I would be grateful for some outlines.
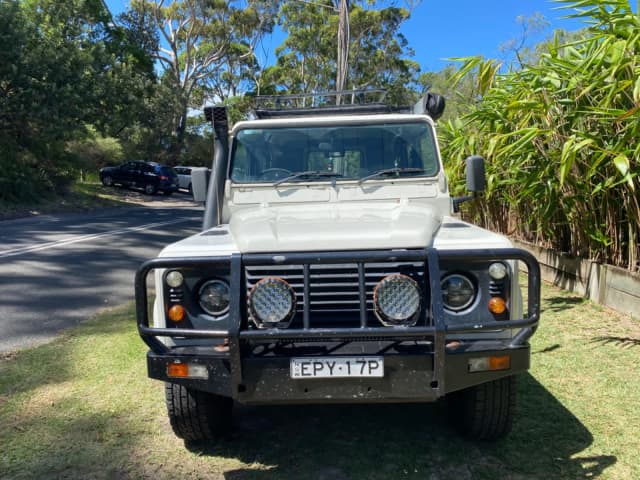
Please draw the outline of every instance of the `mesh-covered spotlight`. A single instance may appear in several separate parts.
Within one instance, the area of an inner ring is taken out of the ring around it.
[[[415,325],[419,316],[421,305],[421,293],[420,288],[416,281],[406,275],[400,274],[393,274],[385,277],[377,284],[373,291],[374,311],[379,320],[386,326],[410,326]]]
[[[295,293],[291,286],[285,281],[278,277],[267,277],[257,282],[249,294],[248,301],[250,314],[253,321],[258,328],[286,328],[289,324],[295,314],[296,306]]]

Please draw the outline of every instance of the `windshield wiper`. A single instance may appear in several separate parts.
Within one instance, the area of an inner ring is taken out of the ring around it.
[[[423,173],[426,171],[421,168],[415,168],[411,167],[407,168],[397,168],[392,168],[379,170],[375,172],[360,179],[357,183],[361,184],[366,181],[371,179],[383,176],[392,175],[400,176],[401,174],[410,173]]]
[[[305,171],[301,172],[296,172],[275,182],[273,186],[277,186],[285,182],[304,177],[308,178],[317,177],[341,177],[344,175],[337,173],[333,172],[313,171]]]

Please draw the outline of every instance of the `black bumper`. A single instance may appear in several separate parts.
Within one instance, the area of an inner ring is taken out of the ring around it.
[[[136,277],[137,324],[140,335],[151,349],[148,355],[148,376],[235,398],[244,403],[370,402],[432,401],[450,392],[527,370],[529,366],[528,338],[534,333],[539,317],[540,289],[540,273],[537,261],[527,252],[516,249],[500,249],[465,251],[439,251],[429,248],[424,250],[402,251],[308,253],[247,255],[216,258],[156,259],[145,263],[138,271]],[[249,330],[241,328],[242,320],[243,291],[242,266],[253,262],[264,264],[277,259],[278,263],[310,262],[317,263],[396,261],[424,261],[430,290],[429,315],[432,321],[430,326],[401,328],[385,327],[370,327],[364,324],[359,328],[323,329],[304,328],[300,329]],[[516,260],[524,262],[528,269],[528,318],[498,322],[492,321],[452,325],[445,324],[440,292],[440,275],[439,264],[440,260],[463,260],[468,263],[501,260]],[[189,267],[217,262],[231,264],[231,306],[231,328],[223,330],[198,330],[149,327],[146,279],[149,272],[154,268]],[[393,342],[424,341],[429,345],[423,353],[384,355],[385,369],[383,378],[313,379],[291,379],[290,374],[290,358],[285,356],[265,357],[247,355],[246,344],[254,341],[295,343],[301,341],[358,341],[364,337]],[[465,342],[447,345],[447,337],[456,334],[495,331],[498,326],[500,330],[517,329],[518,333],[510,340],[485,342],[481,341]],[[218,353],[211,347],[169,347],[157,338],[166,337],[224,339],[228,340],[228,351]],[[176,362],[205,364],[208,371],[208,380],[167,378],[167,365]],[[469,372],[469,359],[481,356],[506,355],[510,356],[510,368],[497,371]]]
[[[199,354],[160,354],[149,352],[147,358],[149,376],[155,379],[181,384],[196,389],[234,398],[242,403],[253,404],[348,403],[419,402],[435,401],[444,394],[524,371],[529,368],[530,349],[528,345],[504,349],[461,351],[449,351],[445,353],[443,382],[446,387],[443,391],[434,381],[434,360],[432,355],[404,355],[384,356],[385,374],[383,378],[297,379],[290,378],[289,358],[242,359],[241,366],[243,374],[242,382],[236,385],[233,380],[230,356]],[[173,362],[193,362],[206,366],[209,374],[208,380],[168,378],[167,365]],[[481,356],[502,355],[510,355],[510,366],[509,370],[469,373],[468,368],[469,359]]]

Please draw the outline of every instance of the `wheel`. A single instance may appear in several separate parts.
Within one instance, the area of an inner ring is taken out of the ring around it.
[[[516,404],[516,383],[515,376],[510,376],[452,393],[447,396],[449,419],[459,431],[470,438],[478,440],[496,440],[510,432]]]
[[[102,184],[105,186],[112,186],[113,184],[113,180],[111,176],[107,175],[102,178]]]
[[[145,184],[144,188],[144,192],[148,195],[154,195],[156,192],[156,187],[152,184]]]
[[[175,435],[187,441],[210,441],[215,440],[229,431],[231,423],[233,399],[188,388],[178,384],[166,383],[165,388],[166,402],[169,420]]]

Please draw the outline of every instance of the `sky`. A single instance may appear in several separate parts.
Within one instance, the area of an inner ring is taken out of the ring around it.
[[[539,11],[550,23],[547,31],[537,37],[532,37],[532,41],[542,40],[558,28],[570,31],[580,28],[585,25],[576,19],[563,19],[567,14],[567,10],[557,10],[558,4],[547,0],[422,0],[413,10],[410,19],[403,24],[402,31],[415,53],[413,59],[419,63],[422,71],[438,71],[451,62],[448,58],[463,57],[481,55],[487,58],[504,59],[505,55],[500,50],[500,45],[512,39],[519,38],[522,30],[516,20],[518,16],[532,16]],[[283,41],[282,32],[277,32],[264,40],[258,55],[260,60],[274,58],[274,50]],[[114,16],[126,9],[128,0],[105,0]],[[396,4],[403,5],[402,0],[396,0]]]

